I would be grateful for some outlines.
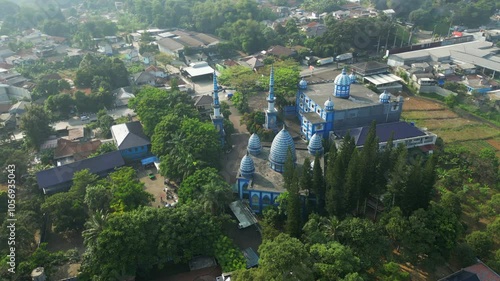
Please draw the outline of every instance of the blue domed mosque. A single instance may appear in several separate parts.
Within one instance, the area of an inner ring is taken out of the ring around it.
[[[280,131],[277,122],[278,112],[275,108],[274,83],[274,69],[271,68],[269,87],[269,92],[267,98],[268,106],[264,111],[266,117],[264,127],[278,132],[270,145],[261,143],[259,136],[254,134],[249,137],[246,155],[242,158],[236,179],[236,183],[240,199],[248,200],[250,208],[257,213],[261,212],[265,207],[275,204],[276,198],[284,191],[282,174],[289,150],[297,167],[301,165],[306,157],[313,158],[317,155],[322,156],[324,152],[323,140],[327,139],[335,141],[349,130],[354,138],[358,147],[362,146],[370,125],[374,119],[377,124],[377,135],[380,141],[379,147],[383,148],[389,137],[394,133],[394,144],[402,142],[409,147],[435,142],[437,136],[428,132],[424,132],[412,125],[400,120],[404,100],[401,96],[393,98],[389,92],[384,92],[380,95],[360,84],[356,83],[356,78],[354,74],[347,74],[345,69],[336,75],[332,83],[326,83],[309,85],[305,78],[299,82],[294,109],[300,123],[300,137],[294,138],[284,125]],[[306,147],[303,140],[308,142]]]

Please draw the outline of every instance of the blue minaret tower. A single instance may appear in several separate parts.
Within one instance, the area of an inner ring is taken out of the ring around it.
[[[326,102],[325,100],[324,107],[322,114],[322,117],[325,121],[325,129],[323,133],[323,138],[327,139],[329,137],[329,133],[334,130],[333,126],[334,120],[334,104],[330,96]]]
[[[271,130],[276,131],[277,129],[277,112],[274,105],[275,100],[274,91],[274,69],[272,65],[270,75],[269,91],[269,94],[267,98],[268,103],[268,107],[265,111],[265,115],[266,115],[264,127]]]
[[[213,77],[213,110],[213,114],[210,115],[212,121],[217,131],[219,132],[221,144],[223,146],[225,142],[225,134],[223,126],[223,120],[224,118],[220,111],[220,105],[218,93],[220,89],[219,88],[217,81],[217,77],[215,72],[214,70]]]

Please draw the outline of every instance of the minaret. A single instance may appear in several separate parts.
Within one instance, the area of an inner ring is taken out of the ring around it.
[[[212,103],[213,109],[213,114],[210,115],[212,121],[218,133],[219,131],[221,144],[223,147],[225,138],[225,134],[223,126],[223,120],[224,118],[220,111],[220,105],[218,93],[220,89],[219,88],[217,81],[217,77],[215,72],[214,70],[213,77],[213,105]]]
[[[272,65],[270,75],[269,91],[269,94],[267,98],[268,103],[268,107],[266,111],[265,109],[266,118],[265,122],[264,127],[271,130],[276,131],[277,112],[274,106],[275,99],[274,92],[274,69]]]
[[[333,131],[334,127],[334,104],[330,96],[327,101],[325,101],[324,105],[322,118],[325,120],[325,126],[323,134],[323,139],[328,139],[329,137],[330,132]]]

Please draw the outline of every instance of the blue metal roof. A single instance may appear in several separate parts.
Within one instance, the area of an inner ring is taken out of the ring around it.
[[[256,252],[251,248],[248,248],[242,251],[242,252],[246,260],[246,265],[247,269],[250,268],[257,266],[259,261],[259,258]]]
[[[396,122],[380,124],[376,124],[376,134],[379,142],[387,142],[389,139],[392,133],[394,133],[393,141],[401,139],[416,137],[427,135],[418,128],[406,122],[400,122]],[[351,137],[354,137],[356,146],[362,146],[366,140],[370,127],[371,126],[360,127],[346,130],[336,131],[334,133],[342,138],[346,133],[349,130]]]
[[[159,162],[159,159],[155,156],[151,156],[153,157],[149,157],[141,160],[141,163],[143,166],[146,165],[156,162]]]
[[[71,163],[53,168],[41,171],[36,174],[37,181],[40,189],[47,188],[72,181],[74,173],[88,168],[90,172],[94,174],[99,174],[105,171],[114,169],[114,168],[123,166],[125,164],[124,160],[119,151],[113,151],[105,154]]]
[[[296,154],[295,147],[293,139],[287,130],[284,128],[274,137],[271,147],[269,158],[270,161],[277,164],[284,164],[286,161],[288,150],[290,148],[292,153],[293,161],[294,163],[296,160]]]

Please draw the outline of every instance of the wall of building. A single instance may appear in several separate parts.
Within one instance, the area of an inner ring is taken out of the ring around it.
[[[8,89],[8,94],[10,98],[10,99],[14,99],[18,100],[27,99],[31,100],[31,93],[27,90],[26,89],[13,86],[10,86]]]
[[[403,104],[402,102],[392,102],[385,104],[378,104],[371,106],[352,109],[340,110],[335,110],[334,124],[333,129],[337,130],[356,127],[360,127],[365,126],[375,120],[378,124],[391,122],[395,122],[400,120]]]
[[[143,157],[147,156],[149,150],[147,145],[143,146],[137,147],[121,150],[120,151],[120,152],[122,156],[125,160],[137,160]]]

